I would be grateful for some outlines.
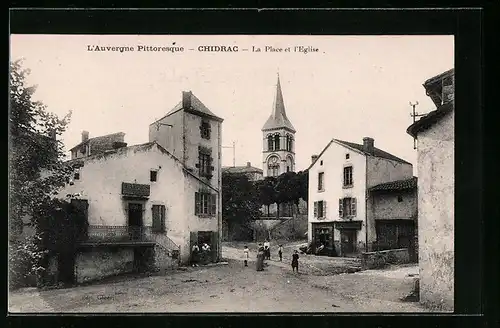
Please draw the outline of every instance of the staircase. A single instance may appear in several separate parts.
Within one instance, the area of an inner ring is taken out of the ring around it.
[[[172,269],[178,267],[180,262],[180,247],[171,240],[167,235],[163,234],[151,234],[151,237],[155,243],[155,265],[158,270],[162,271],[166,269]]]

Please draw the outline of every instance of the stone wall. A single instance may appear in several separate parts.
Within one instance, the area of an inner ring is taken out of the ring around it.
[[[131,247],[126,249],[96,249],[89,251],[78,253],[76,257],[75,266],[76,283],[80,283],[93,280],[98,280],[110,276],[117,275],[123,273],[128,273],[133,271],[134,251]]]
[[[176,269],[179,265],[180,259],[173,259],[170,253],[165,249],[159,246],[155,246],[154,249],[154,268],[158,271],[162,272]]]
[[[308,230],[308,221],[307,214],[302,215],[297,215],[293,218],[282,222],[278,224],[271,229],[271,235],[272,239],[279,240],[298,240],[306,238],[306,234]]]
[[[392,249],[394,250],[389,250],[374,252],[365,252],[360,255],[361,260],[361,264],[362,270],[375,269],[382,268],[389,264],[405,264],[410,262],[410,255],[408,249]]]
[[[453,311],[454,305],[454,114],[452,111],[430,128],[418,134],[418,229],[420,280],[420,300],[424,305],[438,310]]]

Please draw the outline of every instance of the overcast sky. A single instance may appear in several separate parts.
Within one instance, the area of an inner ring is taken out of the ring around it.
[[[72,109],[72,120],[63,138],[67,150],[81,141],[81,130],[88,130],[92,137],[120,131],[126,133],[125,140],[129,145],[148,142],[148,125],[165,114],[181,100],[181,92],[190,90],[213,112],[224,119],[222,136],[223,146],[230,146],[236,141],[236,166],[251,162],[253,166],[262,168],[262,127],[271,112],[276,87],[277,71],[279,71],[287,115],[296,129],[296,170],[307,168],[312,154],[320,152],[332,137],[358,143],[366,136],[375,138],[375,146],[413,163],[416,176],[416,152],[413,148],[413,140],[405,131],[412,122],[410,102],[418,101],[417,112],[428,112],[435,108],[421,85],[425,80],[454,67],[454,36],[147,36],[11,35],[11,60],[25,58],[24,67],[32,70],[28,83],[39,85],[34,97],[47,105],[49,110],[62,116]],[[209,53],[196,51],[199,45],[238,45],[240,49],[270,45],[275,47],[312,46],[320,51],[306,54],[292,51],[279,53],[243,51],[235,53]],[[146,45],[172,46],[172,42],[185,48],[183,53],[147,52],[102,52],[88,51],[88,45],[111,46],[131,46]],[[223,148],[223,166],[233,165],[233,156],[231,148]]]

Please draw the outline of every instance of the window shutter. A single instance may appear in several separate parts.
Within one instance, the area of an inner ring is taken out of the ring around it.
[[[314,202],[314,217],[317,218],[318,214],[318,202]]]
[[[352,216],[356,216],[356,198],[351,198],[351,214]]]
[[[160,227],[159,206],[157,205],[153,205],[152,208],[152,228],[153,232],[157,232],[160,231]]]
[[[210,197],[210,214],[212,215],[216,215],[216,202],[217,196],[213,194],[211,194]]]
[[[343,200],[341,199],[339,199],[339,217],[343,217]]]
[[[326,211],[327,207],[326,203],[328,202],[324,201],[323,202],[323,217],[325,217],[326,219],[327,215]]]
[[[160,221],[161,227],[161,232],[165,232],[166,230],[166,208],[163,204],[160,209],[161,211],[160,215],[161,219],[161,223]]]
[[[200,193],[196,192],[195,193],[195,215],[198,215],[200,212],[200,207],[201,203],[200,200],[201,196],[200,198]]]

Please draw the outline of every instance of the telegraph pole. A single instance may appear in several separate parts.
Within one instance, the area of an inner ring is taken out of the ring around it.
[[[415,103],[409,102],[409,103],[412,108],[412,113],[410,115],[413,119],[413,123],[417,122],[416,121],[416,117],[425,116],[425,114],[420,114],[417,112],[416,111],[416,106],[419,104],[417,100]],[[414,149],[416,149],[416,139],[414,136]]]

